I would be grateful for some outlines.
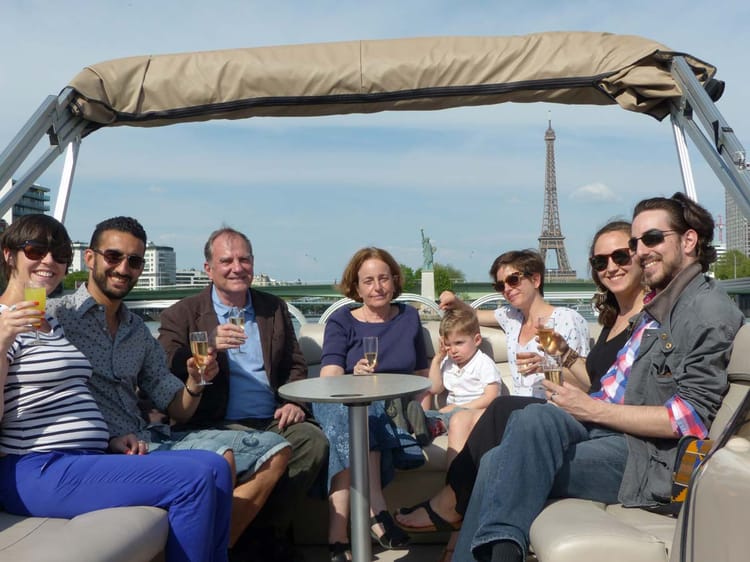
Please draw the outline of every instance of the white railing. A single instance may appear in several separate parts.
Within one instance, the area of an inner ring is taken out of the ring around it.
[[[442,317],[443,312],[435,301],[421,295],[410,293],[404,293],[395,299],[395,302],[417,302],[426,306]],[[335,302],[327,308],[319,318],[318,323],[322,324],[326,323],[331,314],[340,308],[350,305],[357,302],[349,298],[345,297]]]

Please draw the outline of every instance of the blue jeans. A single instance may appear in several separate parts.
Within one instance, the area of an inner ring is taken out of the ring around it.
[[[205,451],[156,452],[145,455],[106,454],[91,451],[71,450],[0,457],[0,494],[3,506],[10,513],[29,516],[71,518],[81,514],[104,508],[134,506],[153,506],[168,510],[169,531],[165,553],[167,562],[221,562],[227,560],[232,494],[231,472],[227,461],[216,453]]]
[[[501,444],[487,452],[482,458],[473,492],[463,522],[453,560],[457,562],[474,562],[477,547],[503,540],[512,540],[522,548],[525,556],[528,548],[530,527],[533,521],[542,510],[548,498],[574,497],[609,503],[616,503],[628,453],[625,435],[597,426],[586,426],[552,403],[531,404],[512,414]]]

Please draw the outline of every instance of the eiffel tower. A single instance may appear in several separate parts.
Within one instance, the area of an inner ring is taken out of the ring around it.
[[[557,269],[547,267],[545,275],[547,280],[567,280],[576,278],[576,271],[571,269],[564,245],[564,237],[561,232],[557,194],[554,149],[555,134],[550,122],[545,134],[546,152],[545,191],[542,232],[539,238],[539,250],[543,260],[547,265],[547,251],[555,251],[557,264]]]

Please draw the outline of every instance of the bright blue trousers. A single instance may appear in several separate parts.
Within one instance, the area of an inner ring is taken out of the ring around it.
[[[98,509],[129,506],[154,506],[168,510],[169,534],[165,554],[169,562],[186,561],[195,562],[226,561],[233,490],[229,465],[222,456],[206,450],[156,452],[140,456],[81,451],[38,453],[0,457],[0,501],[8,512],[20,515],[69,518]]]

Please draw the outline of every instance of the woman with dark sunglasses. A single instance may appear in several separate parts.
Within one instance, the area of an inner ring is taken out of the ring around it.
[[[533,396],[544,399],[544,390],[540,383],[544,378],[541,372],[542,357],[539,352],[539,346],[536,336],[538,317],[554,317],[556,329],[581,356],[588,355],[589,341],[588,324],[580,314],[566,307],[555,307],[544,300],[544,282],[545,264],[540,254],[533,250],[522,250],[503,253],[494,260],[489,272],[492,279],[495,290],[503,295],[508,304],[493,310],[478,310],[477,315],[481,324],[486,326],[501,327],[506,334],[509,364],[514,385],[513,394],[519,396]],[[440,295],[440,307],[445,309],[470,306],[458,299],[453,293],[447,291]],[[588,389],[590,380],[586,377],[578,382],[582,389]]]
[[[540,385],[545,376],[541,373],[542,360],[536,335],[538,317],[554,317],[556,329],[572,349],[582,356],[588,355],[589,345],[588,323],[577,311],[564,307],[555,307],[544,300],[544,282],[545,264],[540,254],[533,250],[520,250],[503,253],[494,260],[489,272],[496,291],[502,293],[508,304],[493,310],[477,310],[477,317],[482,325],[502,328],[506,335],[508,360],[514,385],[513,396],[497,398],[489,407],[499,403],[512,405],[513,410],[520,404],[544,401],[544,388]],[[435,500],[448,499],[446,511],[434,510],[429,501],[399,512],[396,517],[399,524],[407,532],[425,532],[435,530],[455,530],[452,526],[462,518],[454,509],[456,495],[447,486],[448,498],[439,497]],[[449,428],[449,440],[452,426],[458,430],[472,427],[482,415],[483,410],[465,410],[454,414],[455,421]],[[471,308],[447,290],[440,295],[440,305],[442,309]],[[575,373],[572,377],[566,372],[568,380],[575,383],[585,390],[591,385],[585,372],[579,381]],[[438,512],[444,513],[447,517],[441,516]],[[446,556],[450,554],[449,546]]]
[[[641,269],[629,250],[630,223],[626,221],[613,221],[601,228],[594,236],[589,253],[592,279],[599,290],[594,298],[594,305],[599,314],[598,320],[602,327],[600,335],[587,357],[574,353],[559,334],[556,340],[567,367],[565,373],[573,375],[577,381],[590,379],[592,392],[599,389],[599,379],[613,363],[617,353],[627,340],[631,321],[641,310],[644,290],[641,280]],[[415,532],[434,530],[453,531],[458,527],[468,505],[481,458],[487,451],[500,443],[511,412],[544,399],[519,396],[503,396],[495,400],[478,420],[466,443],[449,467],[446,479],[447,485],[432,498],[415,507],[402,510],[396,517],[397,521],[406,531]],[[459,533],[453,532],[441,562],[449,562]]]
[[[228,463],[220,455],[207,451],[162,452],[142,455],[106,454],[108,450],[122,450],[121,444],[137,438],[132,435],[110,438],[109,430],[87,385],[91,374],[90,362],[66,338],[60,325],[54,318],[34,309],[36,302],[24,299],[24,284],[32,280],[51,292],[60,284],[72,260],[71,241],[63,225],[47,215],[26,215],[14,222],[2,235],[0,268],[7,287],[0,297],[0,350],[6,359],[0,361],[0,494],[4,508],[11,513],[26,516],[71,518],[80,514],[106,508],[143,505],[167,509],[170,526],[165,553],[168,561],[212,561],[227,560],[232,493],[231,475]],[[30,325],[40,320],[41,345],[30,346],[33,336]]]

